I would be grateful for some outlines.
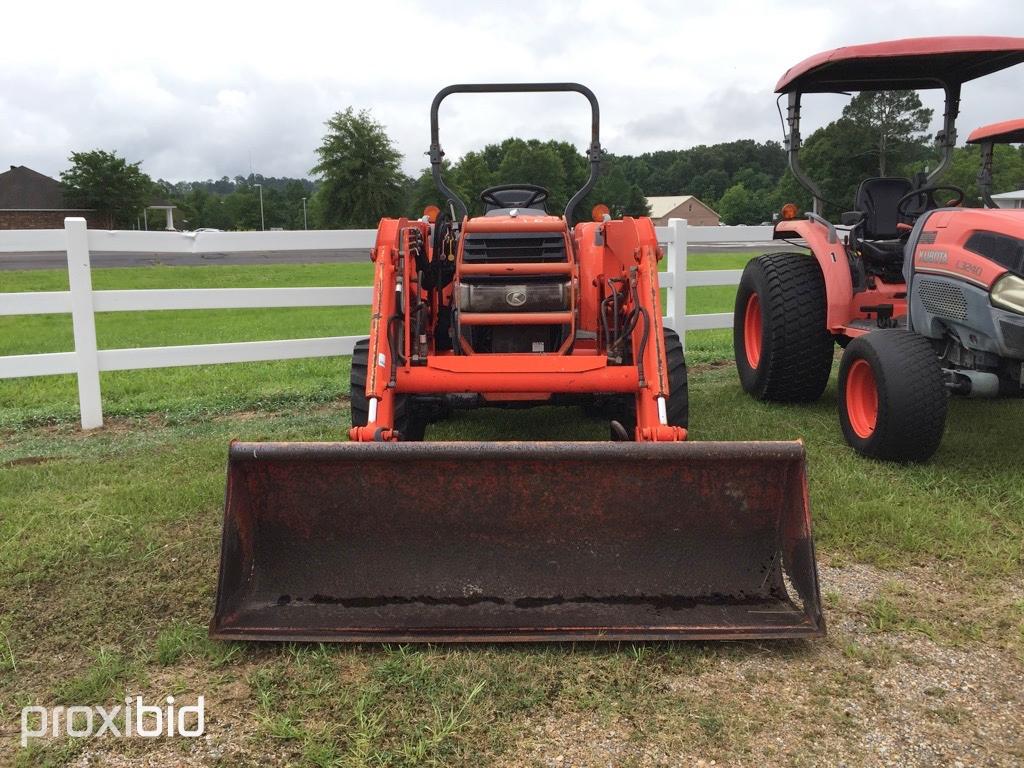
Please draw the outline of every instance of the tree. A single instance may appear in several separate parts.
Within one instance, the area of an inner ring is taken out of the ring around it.
[[[716,167],[691,179],[688,193],[694,195],[710,206],[715,207],[719,199],[730,185],[729,174],[721,168]]]
[[[605,154],[599,184],[576,209],[576,217],[586,219],[594,203],[607,204],[613,213],[625,215],[644,215],[648,210],[646,196],[694,194],[713,206],[729,187],[741,183],[770,209],[774,202],[773,190],[786,169],[786,155],[778,142],[757,143],[749,139],[726,143],[680,150],[661,150],[637,156]],[[544,141],[510,138],[469,153],[454,163],[446,163],[443,174],[449,185],[466,203],[472,215],[483,210],[478,201],[479,192],[488,185],[520,182],[537,183],[548,187],[551,192],[547,210],[558,212],[574,192],[583,186],[589,176],[589,165],[583,154],[570,143],[562,141]],[[428,172],[424,171],[407,189],[408,211],[418,214],[426,204],[441,204]]]
[[[259,201],[259,190],[244,181],[238,184],[234,192],[224,198],[223,206],[225,219],[231,223],[230,228],[240,230],[259,230],[261,226],[261,221]],[[266,204],[263,211],[266,212]]]
[[[745,224],[757,224],[763,221],[770,220],[774,207],[774,197],[760,190],[750,190],[742,183],[737,183],[730,187],[722,196],[718,204],[718,211],[725,223],[730,225]]]
[[[980,148],[974,144],[954,149],[953,159],[950,167],[944,176],[938,180],[937,184],[957,186],[965,191],[965,207],[979,207],[983,205],[977,183],[977,175],[980,169]],[[997,145],[995,148],[992,167],[993,172],[992,193],[1012,191],[1024,188],[1024,152],[1008,145]],[[944,195],[937,199],[944,200],[949,195]]]
[[[624,215],[637,217],[642,216],[650,216],[651,210],[649,203],[638,185],[634,183],[630,185],[629,191],[622,209]]]
[[[565,167],[556,149],[549,144],[534,141],[512,140],[507,146],[497,172],[495,184],[529,183],[546,187],[550,193],[548,204],[549,210],[556,211],[564,207],[568,199]]]
[[[601,175],[590,194],[584,199],[575,212],[575,218],[579,220],[589,220],[592,207],[600,203],[608,206],[610,214],[614,218],[625,216],[640,216],[649,215],[650,209],[646,199],[638,186],[629,182],[620,164],[611,163],[609,168]]]
[[[321,184],[316,194],[319,199],[316,207],[322,224],[329,227],[375,227],[381,217],[399,215],[406,198],[405,187],[408,181],[401,170],[400,163],[402,158],[382,125],[373,119],[369,111],[356,112],[351,107],[335,114],[326,124],[328,130],[318,151],[319,163],[310,171],[320,176]]]
[[[869,128],[848,119],[841,118],[813,132],[807,140],[800,152],[800,160],[805,172],[819,187],[826,204],[826,216],[835,216],[852,208],[857,187],[862,180],[877,174],[877,161],[872,151],[874,139]]]
[[[479,199],[481,191],[494,185],[495,172],[490,170],[483,156],[476,152],[468,152],[460,160],[451,174],[450,182],[453,188],[468,206],[470,215],[480,215],[483,211],[483,205]]]
[[[855,96],[843,110],[842,117],[870,131],[874,141],[874,152],[878,157],[878,176],[886,176],[888,171],[912,160],[927,155],[927,137],[922,132],[927,130],[933,115],[933,109],[923,107],[916,91],[864,91]]]
[[[155,191],[155,184],[139,167],[140,163],[129,163],[114,152],[95,150],[84,152],[73,152],[69,158],[73,167],[61,173],[61,181],[68,204],[75,207],[95,210],[108,221],[108,227],[133,225]]]

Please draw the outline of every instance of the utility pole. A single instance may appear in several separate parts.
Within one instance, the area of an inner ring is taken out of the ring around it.
[[[306,230],[308,230],[307,207],[306,203],[307,199],[306,197],[302,197],[304,228]]]
[[[262,183],[257,183],[253,185],[259,188],[260,213],[261,215],[261,230],[265,231],[265,220],[264,216],[263,195],[262,191],[263,187]]]

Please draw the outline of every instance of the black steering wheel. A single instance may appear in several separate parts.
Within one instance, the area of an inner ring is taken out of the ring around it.
[[[492,186],[482,191],[480,195],[480,200],[487,205],[493,206],[497,208],[507,208],[511,207],[528,208],[542,207],[549,195],[549,190],[543,186],[523,183]],[[528,197],[522,202],[518,202],[514,205],[510,205],[507,201],[499,199],[495,193],[515,190],[530,193]]]
[[[965,193],[963,189],[952,185],[936,185],[921,187],[905,195],[898,200],[896,206],[897,216],[917,219],[924,210],[909,214],[908,209],[912,200],[927,197],[925,210],[937,208],[934,198],[935,193],[943,190],[954,193],[956,197],[948,202],[947,206],[958,206],[962,204],[965,198]]]

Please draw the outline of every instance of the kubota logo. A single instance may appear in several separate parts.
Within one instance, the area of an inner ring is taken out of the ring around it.
[[[918,254],[918,261],[921,263],[933,263],[944,264],[948,263],[948,255],[945,251],[937,250],[922,249]]]
[[[510,306],[515,307],[521,307],[527,302],[527,295],[525,290],[517,288],[508,291],[505,296],[506,303]]]

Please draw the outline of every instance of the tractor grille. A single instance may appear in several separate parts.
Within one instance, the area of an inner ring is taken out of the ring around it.
[[[929,312],[935,315],[949,319],[962,321],[967,319],[967,305],[966,300],[960,288],[948,283],[927,279],[921,279],[918,288],[923,306]]]
[[[484,263],[488,262],[511,263],[556,263],[568,261],[563,236],[557,233],[541,233],[529,232],[496,234],[484,233],[471,233],[466,236],[464,246],[463,261],[467,263]]]
[[[1006,347],[1024,359],[1024,325],[1002,319],[1000,325]]]
[[[458,307],[461,312],[538,312],[568,310],[570,306],[571,283],[567,281],[537,280],[528,279],[515,283],[500,278],[500,281],[464,280],[459,285]]]

